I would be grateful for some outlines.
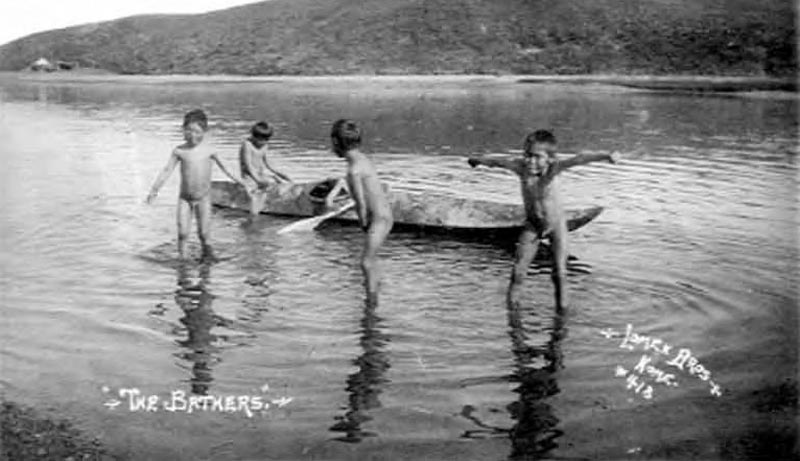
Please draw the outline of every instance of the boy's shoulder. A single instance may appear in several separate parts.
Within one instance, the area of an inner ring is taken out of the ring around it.
[[[251,151],[258,152],[266,152],[268,148],[268,144],[265,144],[260,148],[255,145],[250,137],[247,137],[242,140],[242,147]]]
[[[357,163],[361,165],[371,166],[373,163],[370,157],[365,153],[361,151],[357,151],[359,152],[355,158]]]
[[[213,156],[214,154],[210,146],[205,144],[200,144],[193,146],[189,146],[186,144],[182,144],[174,148],[173,153],[179,157],[183,157],[188,155],[192,155]]]
[[[370,159],[365,155],[362,154],[355,159],[350,165],[350,170],[355,174],[359,174],[363,175],[370,174],[374,172],[374,166]]]
[[[176,146],[173,149],[172,154],[180,158],[188,152],[191,150],[184,144],[181,144]]]

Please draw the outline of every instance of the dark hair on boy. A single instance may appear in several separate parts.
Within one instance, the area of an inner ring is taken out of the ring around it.
[[[273,135],[274,131],[272,127],[268,122],[264,121],[260,121],[251,126],[251,135],[256,139],[264,141],[268,141]]]
[[[184,117],[183,126],[186,127],[193,123],[197,123],[201,126],[203,130],[206,130],[208,126],[208,120],[206,115],[204,111],[200,109],[195,109],[186,113]]]
[[[550,130],[539,129],[528,135],[525,139],[524,145],[524,149],[527,151],[531,149],[534,143],[543,143],[556,144],[557,142],[556,138]]]
[[[354,121],[345,119],[341,119],[334,122],[331,132],[331,138],[335,140],[340,148],[346,151],[357,148],[361,145],[362,135],[361,131]]]

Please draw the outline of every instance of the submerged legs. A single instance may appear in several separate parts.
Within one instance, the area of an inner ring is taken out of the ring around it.
[[[377,257],[377,252],[386,239],[392,228],[392,222],[385,220],[379,220],[372,223],[367,233],[361,265],[365,280],[365,288],[369,305],[376,306],[378,299],[378,294],[381,278],[381,273]]]
[[[519,303],[519,298],[522,281],[527,273],[528,269],[536,254],[539,244],[538,234],[526,226],[520,234],[516,250],[515,258],[508,289],[507,300],[510,306],[517,307]]]
[[[520,235],[517,245],[515,258],[508,290],[508,302],[510,306],[518,307],[522,281],[527,272],[530,265],[536,255],[540,241],[538,235],[533,229],[526,227]],[[565,309],[567,302],[567,293],[566,272],[568,252],[567,241],[567,230],[565,226],[553,231],[550,235],[551,248],[553,265],[551,277],[554,289],[555,305],[557,310]]]
[[[198,235],[202,248],[202,252],[201,259],[205,262],[212,262],[215,260],[215,256],[210,244],[210,233],[211,217],[212,213],[210,196],[206,196],[195,205],[195,211],[197,218],[197,229]]]
[[[552,233],[551,237],[551,241],[553,260],[553,268],[551,276],[554,285],[556,309],[560,310],[565,308],[567,304],[567,292],[566,271],[568,254],[567,235],[567,229],[563,228]]]
[[[186,259],[187,242],[192,221],[192,204],[185,199],[179,198],[177,208],[177,220],[178,242],[178,250],[180,259]]]

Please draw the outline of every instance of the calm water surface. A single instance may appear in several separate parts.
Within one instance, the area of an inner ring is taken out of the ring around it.
[[[796,445],[798,307],[797,100],[784,98],[704,97],[643,93],[598,86],[522,85],[484,81],[452,83],[371,81],[193,82],[34,82],[0,77],[0,233],[0,355],[2,392],[6,396],[71,419],[119,453],[137,459],[632,459],[753,459],[781,459]],[[406,234],[393,234],[384,250],[385,284],[380,308],[365,309],[357,260],[362,238],[355,228],[330,226],[312,234],[276,235],[289,220],[264,216],[249,226],[242,212],[216,211],[212,236],[224,261],[206,269],[174,265],[176,174],[152,207],[142,204],[148,188],[179,138],[182,113],[197,106],[208,110],[212,122],[208,140],[234,169],[238,144],[252,122],[265,117],[275,124],[274,161],[297,181],[340,175],[345,166],[326,150],[331,121],[344,115],[364,123],[367,146],[384,178],[393,187],[518,203],[518,183],[505,172],[469,169],[466,153],[516,153],[527,130],[553,127],[565,152],[623,151],[624,163],[592,165],[566,172],[562,190],[570,207],[598,204],[607,208],[595,222],[572,234],[571,311],[555,316],[549,277],[532,270],[521,311],[507,311],[503,297],[512,258],[502,242],[471,242]],[[141,411],[103,406],[123,387],[166,398],[175,390],[190,395],[292,397],[292,401],[249,418],[245,413]],[[649,351],[660,368],[675,375],[675,387],[640,379],[652,387],[652,399],[615,373],[619,365],[632,371],[644,351],[619,348],[628,323],[638,333],[663,339],[674,351],[662,357]],[[664,363],[686,347],[710,373],[723,395],[713,397],[708,383]]]

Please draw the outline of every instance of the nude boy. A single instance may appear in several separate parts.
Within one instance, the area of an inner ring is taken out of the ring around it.
[[[230,173],[208,146],[201,144],[208,127],[207,115],[201,110],[197,109],[189,112],[185,115],[183,123],[183,132],[185,143],[176,147],[171,154],[167,163],[156,179],[147,198],[147,203],[152,203],[163,184],[168,178],[176,166],[180,164],[180,190],[177,210],[178,246],[180,258],[185,260],[187,239],[194,215],[197,221],[197,231],[202,247],[202,261],[214,261],[214,256],[209,240],[211,209],[211,201],[210,194],[211,184],[212,162],[217,164],[222,171],[235,182],[245,185]]]
[[[257,215],[263,207],[266,196],[264,189],[282,181],[290,182],[289,177],[273,168],[267,160],[268,149],[267,144],[273,133],[273,129],[266,121],[261,121],[253,125],[250,136],[242,142],[239,155],[241,175],[250,199],[250,215]]]
[[[384,242],[393,227],[392,209],[372,163],[366,155],[360,151],[361,139],[361,131],[354,121],[341,119],[335,122],[332,127],[331,138],[334,153],[347,161],[348,167],[345,181],[340,181],[330,192],[326,198],[329,206],[345,184],[355,202],[360,225],[366,233],[365,245],[361,263],[364,276],[368,302],[373,306],[377,305],[380,274],[377,258],[377,252]]]
[[[480,165],[507,169],[517,174],[521,181],[521,189],[526,215],[526,221],[518,241],[515,260],[508,290],[508,302],[517,307],[521,282],[537,252],[540,241],[548,237],[552,245],[553,265],[552,280],[554,284],[556,309],[566,308],[567,295],[566,291],[566,264],[568,255],[567,236],[568,232],[558,184],[558,175],[563,171],[572,167],[599,161],[618,162],[619,153],[605,154],[582,154],[563,160],[556,159],[556,140],[553,134],[545,130],[538,130],[525,138],[523,158],[514,159],[501,159],[482,157],[472,157],[468,161],[472,168]]]

